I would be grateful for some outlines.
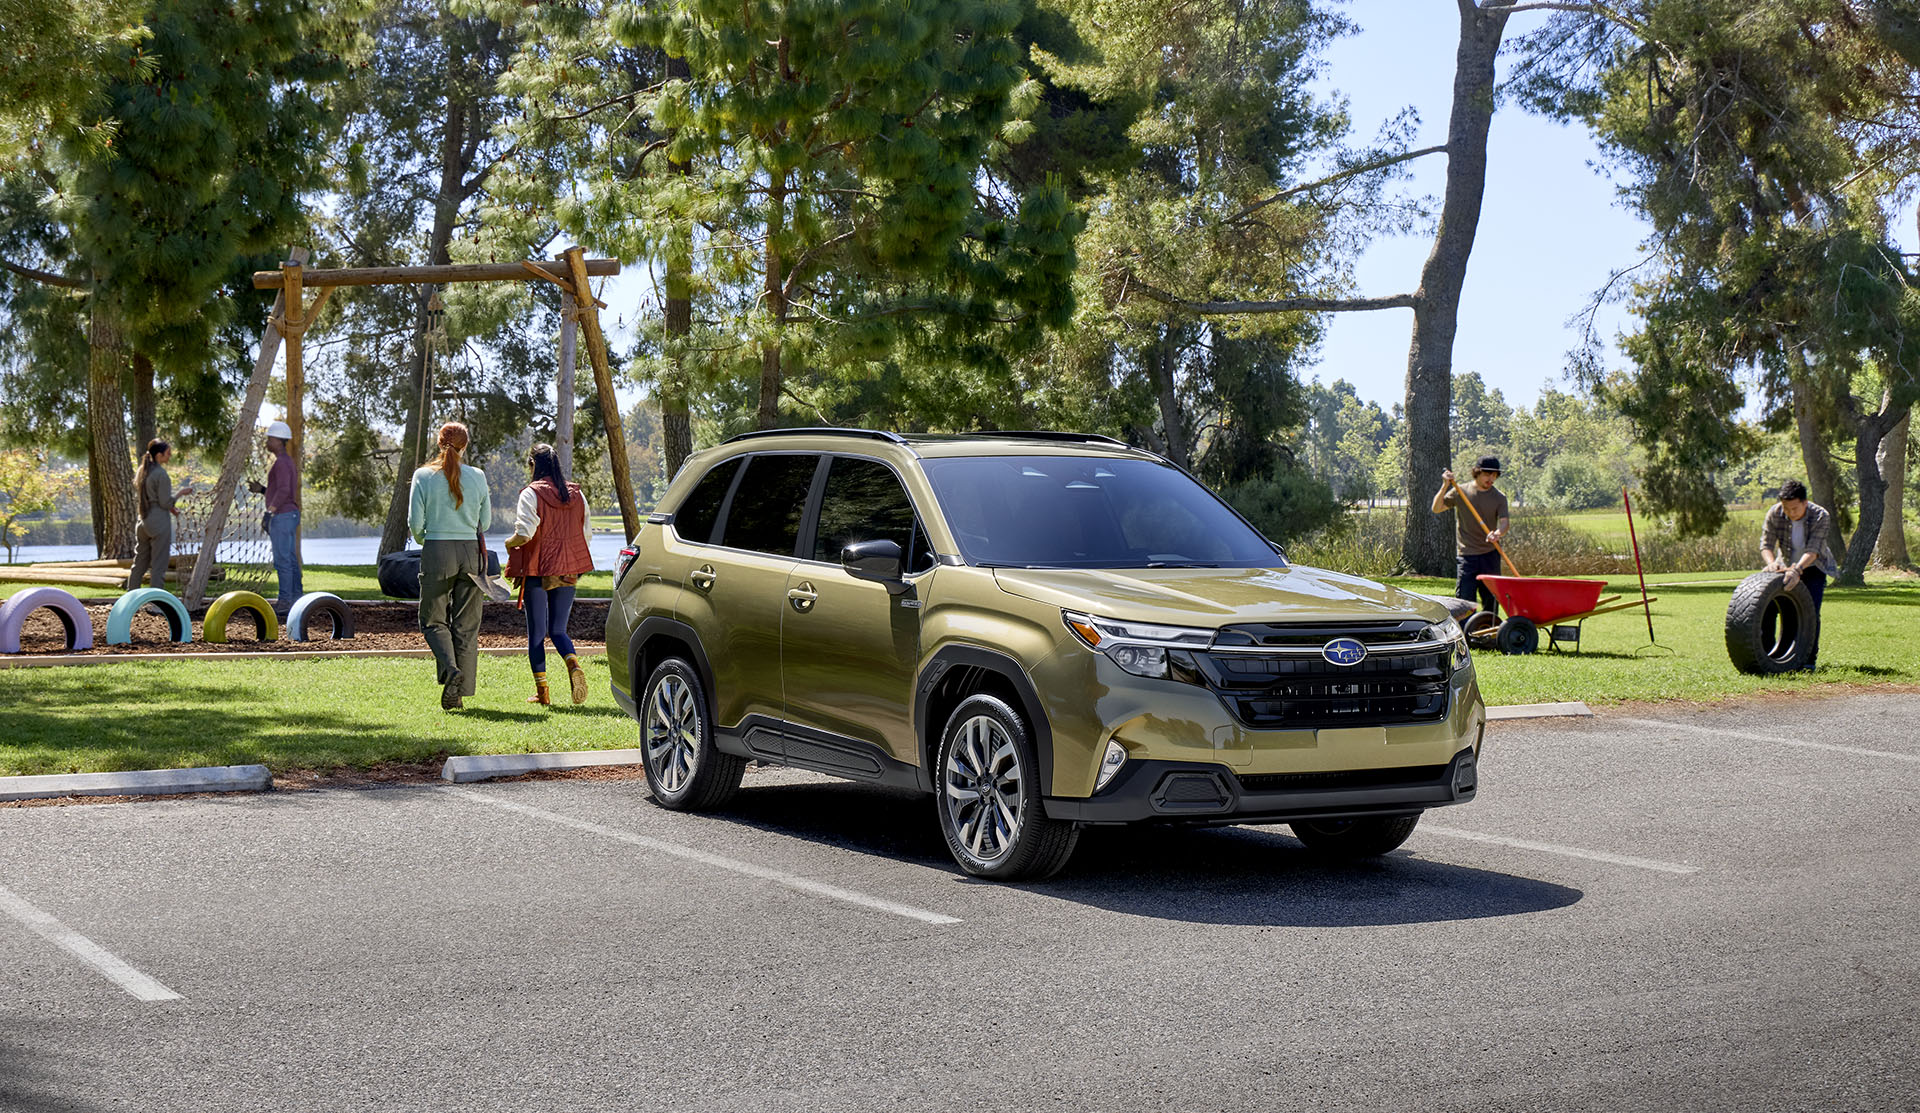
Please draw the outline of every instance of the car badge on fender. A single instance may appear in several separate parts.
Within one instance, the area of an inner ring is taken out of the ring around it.
[[[1327,661],[1337,666],[1347,667],[1359,664],[1367,656],[1367,647],[1356,639],[1343,637],[1329,641],[1322,648],[1322,654]]]

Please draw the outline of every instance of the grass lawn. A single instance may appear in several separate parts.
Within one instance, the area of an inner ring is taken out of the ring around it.
[[[384,762],[426,762],[448,755],[618,748],[637,745],[637,727],[612,701],[604,657],[584,658],[592,694],[586,704],[545,709],[523,702],[532,689],[524,657],[481,658],[476,692],[462,712],[442,712],[430,659],[169,662],[64,668],[0,670],[0,706],[6,707],[5,731],[0,737],[0,775],[12,775],[259,763],[280,771],[370,766]],[[564,675],[554,691],[564,701]]]
[[[1639,610],[1603,615],[1585,622],[1581,653],[1544,651],[1535,655],[1509,657],[1492,650],[1475,652],[1475,663],[1483,693],[1490,705],[1577,700],[1600,704],[1623,701],[1686,700],[1708,701],[1755,691],[1799,691],[1833,684],[1920,683],[1920,580],[1871,576],[1865,588],[1829,588],[1824,601],[1819,672],[1811,676],[1755,677],[1733,670],[1724,642],[1725,610],[1733,588],[1748,572],[1678,573],[1649,577],[1655,635],[1673,655],[1634,655],[1647,641],[1646,619]],[[1395,579],[1397,585],[1434,594],[1451,594],[1452,582],[1433,579]],[[1631,577],[1610,580],[1605,593],[1637,597],[1637,583]]]
[[[0,775],[258,763],[283,771],[431,761],[444,755],[609,748],[635,745],[638,730],[611,702],[605,658],[587,658],[592,696],[584,707],[535,708],[523,702],[530,686],[523,657],[483,658],[477,694],[463,713],[440,712],[431,663],[424,660],[270,660],[143,663],[74,668],[0,670],[0,704],[6,715],[0,737]],[[1863,588],[1830,590],[1826,600],[1820,671],[1815,677],[1753,678],[1734,672],[1725,653],[1723,630],[1726,601],[1743,573],[1696,573],[1653,577],[1655,631],[1672,656],[1636,657],[1633,651],[1646,643],[1645,619],[1635,610],[1588,621],[1583,652],[1507,657],[1491,651],[1475,654],[1480,681],[1489,704],[1583,700],[1599,704],[1628,700],[1712,700],[1754,691],[1802,691],[1843,684],[1920,684],[1920,579],[1876,579]],[[1429,578],[1393,581],[1416,590],[1445,593],[1452,583]],[[1634,593],[1630,579],[1610,581],[1609,592]]]

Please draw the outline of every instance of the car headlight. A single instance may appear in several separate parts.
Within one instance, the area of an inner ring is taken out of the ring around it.
[[[1169,650],[1204,649],[1212,643],[1215,631],[1209,629],[1126,622],[1095,617],[1075,612],[1063,611],[1063,621],[1084,644],[1104,654],[1118,666],[1133,675],[1151,678],[1169,678],[1171,674]]]
[[[1450,661],[1453,668],[1458,668],[1468,662],[1469,655],[1465,632],[1451,616],[1437,623],[1430,624],[1421,631],[1419,640],[1426,642],[1443,642],[1448,644]]]

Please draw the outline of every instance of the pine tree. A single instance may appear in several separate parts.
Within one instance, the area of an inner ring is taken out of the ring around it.
[[[138,355],[163,374],[202,375],[215,354],[215,336],[235,315],[235,306],[217,295],[249,257],[268,253],[303,221],[299,192],[317,181],[313,152],[328,115],[321,86],[340,71],[339,59],[319,44],[325,25],[315,4],[303,2],[160,0],[146,11],[139,46],[109,51],[92,77],[99,91],[100,114],[34,152],[33,174],[54,185],[38,208],[53,221],[42,229],[37,255],[64,260],[72,273],[40,276],[55,285],[84,287],[88,302],[88,446],[102,554],[132,554],[134,499],[124,383]]]

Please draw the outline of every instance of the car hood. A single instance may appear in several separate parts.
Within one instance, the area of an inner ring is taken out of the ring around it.
[[[1100,570],[999,568],[994,571],[999,587],[1011,594],[1102,617],[1159,624],[1213,627],[1254,622],[1310,622],[1390,619],[1417,616],[1434,622],[1446,616],[1446,609],[1436,601],[1358,577],[1298,565],[1278,568],[1183,568]]]

